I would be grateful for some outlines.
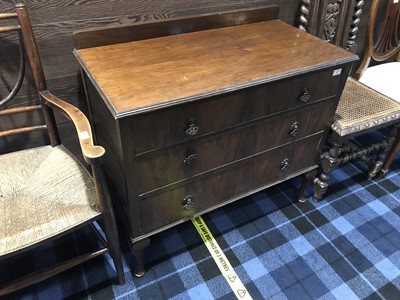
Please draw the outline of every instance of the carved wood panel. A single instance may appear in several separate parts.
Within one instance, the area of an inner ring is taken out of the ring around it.
[[[302,4],[300,10],[299,27],[304,30],[325,40],[328,42],[344,48],[354,53],[355,53],[357,49],[355,41],[364,2],[363,0],[325,0],[321,1],[317,0],[302,0]]]

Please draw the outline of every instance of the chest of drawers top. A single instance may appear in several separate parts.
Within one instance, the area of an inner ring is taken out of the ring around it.
[[[279,20],[268,21],[194,32],[157,38],[75,50],[75,54],[82,67],[93,83],[113,116],[117,119],[124,116],[133,115],[229,92],[315,71],[339,64],[343,64],[355,60],[355,55],[326,43]]]

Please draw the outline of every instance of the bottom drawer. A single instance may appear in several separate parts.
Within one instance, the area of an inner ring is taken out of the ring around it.
[[[279,147],[246,160],[241,164],[222,171],[210,174],[209,176],[187,184],[141,200],[142,229],[144,234],[177,221],[183,218],[187,218],[196,213],[228,200],[246,193],[252,190],[281,180],[293,173],[308,168],[314,164],[318,146],[321,138],[321,133],[307,138]]]

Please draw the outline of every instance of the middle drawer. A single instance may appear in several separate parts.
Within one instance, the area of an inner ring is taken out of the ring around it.
[[[139,194],[143,194],[187,178],[222,166],[233,162],[279,146],[324,130],[332,123],[329,117],[333,115],[336,105],[336,101],[331,99],[283,115],[279,115],[253,123],[247,126],[226,132],[217,136],[184,144],[166,151],[161,151],[150,154],[135,157],[137,167]]]

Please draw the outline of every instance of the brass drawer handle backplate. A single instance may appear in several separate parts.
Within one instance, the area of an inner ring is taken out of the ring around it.
[[[290,162],[288,158],[286,158],[281,162],[280,166],[280,170],[283,172],[289,171],[288,170],[290,166]]]
[[[306,87],[303,88],[303,93],[299,98],[299,99],[302,103],[306,103],[309,102],[309,101],[311,97],[310,92],[309,94],[309,89]]]
[[[194,208],[195,204],[194,197],[191,195],[186,195],[183,199],[181,203],[182,206],[184,210],[190,210]]]
[[[186,157],[183,162],[184,162],[185,165],[190,165],[196,161],[198,157],[198,154],[194,153],[195,154],[192,154]]]
[[[184,131],[185,130],[186,135],[191,136],[193,136],[197,134],[199,130],[199,126],[196,124],[196,120],[192,117],[188,117],[185,123]]]
[[[297,121],[293,123],[290,128],[290,135],[295,138],[299,136],[300,132],[300,130],[299,121],[298,123]]]

